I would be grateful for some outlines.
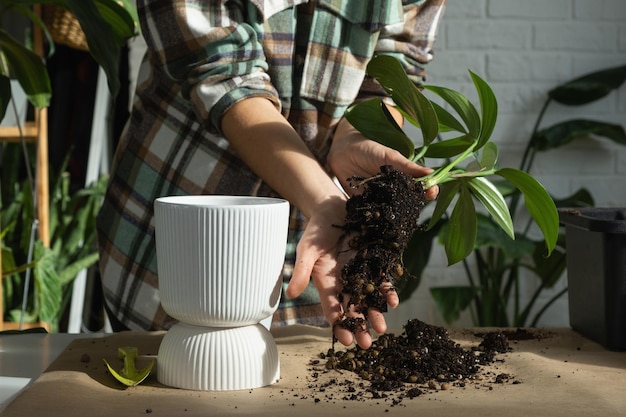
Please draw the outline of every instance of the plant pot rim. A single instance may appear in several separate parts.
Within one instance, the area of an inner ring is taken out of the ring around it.
[[[287,201],[281,198],[254,196],[222,195],[183,195],[181,196],[174,195],[161,197],[155,199],[155,204],[170,205],[174,205],[194,209],[200,207],[212,208],[213,207],[218,208],[233,207],[242,208],[248,206],[253,207],[257,207],[288,204]]]
[[[585,208],[562,208],[558,210],[561,225],[576,227],[593,232],[597,232],[615,234],[622,234],[626,233],[626,208],[596,207],[589,207]]]

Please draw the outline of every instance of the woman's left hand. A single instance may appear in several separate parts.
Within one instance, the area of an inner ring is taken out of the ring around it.
[[[327,159],[328,165],[341,184],[345,192],[349,194],[354,194],[355,190],[351,189],[348,183],[348,178],[355,176],[366,178],[370,177],[380,172],[380,167],[384,165],[390,165],[396,169],[416,178],[424,176],[432,172],[431,168],[424,167],[411,161],[395,150],[365,137],[344,119],[340,123],[335,133]],[[438,186],[425,190],[427,199],[434,200],[438,194]]]

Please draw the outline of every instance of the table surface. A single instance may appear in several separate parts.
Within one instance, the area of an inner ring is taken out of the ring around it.
[[[116,361],[118,346],[138,346],[143,361],[155,357],[163,332],[125,332],[108,335],[0,335],[0,384],[3,391],[9,386],[7,380],[14,382],[32,381],[5,405],[1,417],[32,415],[60,416],[161,415],[166,416],[247,415],[290,416],[299,413],[303,415],[358,416],[387,413],[403,416],[415,416],[417,412],[429,415],[464,416],[552,416],[626,416],[626,352],[612,352],[568,329],[545,329],[537,333],[541,337],[511,342],[512,351],[500,356],[498,361],[482,369],[480,378],[463,387],[455,386],[448,390],[424,389],[425,394],[411,399],[390,392],[386,398],[362,396],[357,400],[348,400],[346,381],[365,383],[357,376],[348,372],[329,371],[312,365],[311,361],[331,346],[328,330],[301,326],[291,327],[273,332],[279,348],[281,364],[281,379],[275,384],[267,387],[238,391],[187,391],[164,386],[158,382],[154,373],[140,386],[126,389],[108,374],[101,358]],[[464,346],[478,345],[477,329],[450,329],[450,337]],[[493,382],[495,375],[504,373],[513,377],[507,382],[498,385]],[[327,385],[331,379],[340,382]]]
[[[4,409],[18,393],[24,389],[29,383],[40,376],[47,368],[66,348],[74,340],[84,338],[95,338],[105,336],[100,333],[96,334],[38,333],[29,333],[25,332],[17,334],[9,333],[0,334],[0,412]]]

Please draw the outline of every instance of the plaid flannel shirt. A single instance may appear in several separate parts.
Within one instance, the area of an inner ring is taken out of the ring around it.
[[[212,0],[183,0],[161,1],[137,0],[142,32],[148,47],[139,72],[133,108],[115,154],[109,186],[97,223],[101,279],[107,308],[130,329],[168,329],[174,322],[160,306],[154,236],[153,205],[155,198],[168,195],[213,194],[276,196],[236,155],[220,132],[221,117],[227,109],[239,100],[252,96],[264,96],[271,100],[288,120],[323,166],[334,128],[349,105],[361,98],[382,94],[374,83],[364,78],[365,67],[375,53],[392,54],[402,61],[408,73],[419,83],[424,77],[424,66],[432,59],[431,48],[443,12],[445,0]],[[290,300],[283,296],[273,323],[326,325],[315,288],[311,285],[298,299]],[[290,276],[295,256],[295,246],[307,220],[292,206],[284,275],[285,287]]]

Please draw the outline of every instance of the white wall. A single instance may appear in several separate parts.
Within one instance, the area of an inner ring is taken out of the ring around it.
[[[472,97],[473,88],[467,73],[467,68],[483,77],[493,88],[499,103],[499,120],[493,136],[501,151],[501,166],[518,167],[521,155],[547,91],[563,82],[595,70],[626,64],[626,0],[449,0],[435,50],[436,56],[429,69],[429,83],[449,87]],[[608,141],[581,140],[558,150],[540,154],[531,171],[555,197],[565,197],[582,186],[593,192],[597,206],[622,207],[626,206],[626,147],[615,145]],[[429,295],[429,287],[437,285],[466,284],[465,273],[457,266],[448,268],[439,246],[426,272],[419,290],[396,310],[388,314],[388,326],[397,328],[414,316],[435,324],[444,324]],[[544,123],[546,127],[557,121],[578,117],[597,119],[626,125],[626,84],[619,91],[591,105],[573,108],[552,104]],[[569,324],[566,295],[545,314],[540,326],[565,326]],[[464,317],[456,326],[472,324],[469,317]],[[566,286],[565,275],[557,287]]]

